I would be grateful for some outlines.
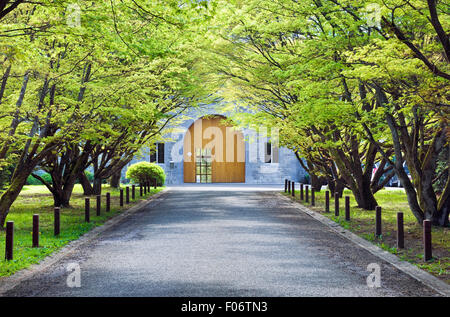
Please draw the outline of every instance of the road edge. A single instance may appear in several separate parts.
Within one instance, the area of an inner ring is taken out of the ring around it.
[[[84,234],[79,238],[70,242],[59,250],[43,259],[39,263],[34,264],[27,268],[18,271],[12,275],[0,278],[0,296],[12,289],[24,281],[32,277],[58,262],[67,256],[72,254],[80,247],[90,242],[96,238],[102,233],[117,225],[130,216],[139,211],[158,198],[159,198],[170,190],[166,187],[159,192],[149,197],[145,200],[119,214],[108,220],[100,226],[96,227]]]
[[[366,250],[372,254],[389,263],[401,271],[418,281],[444,296],[450,297],[450,286],[437,278],[431,274],[420,269],[414,265],[406,261],[401,260],[397,256],[386,251],[366,240],[360,237],[354,233],[344,228],[335,222],[315,211],[314,211],[299,203],[294,201],[278,192],[277,194],[285,200],[289,202],[297,209],[325,225],[332,230],[342,236]]]

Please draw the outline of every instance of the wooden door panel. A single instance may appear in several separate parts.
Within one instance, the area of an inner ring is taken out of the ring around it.
[[[198,147],[201,144],[203,148],[208,147],[213,147],[212,151],[215,158],[212,163],[212,183],[219,183],[245,182],[245,142],[242,132],[236,131],[230,138],[230,130],[227,130],[227,126],[222,123],[224,117],[220,116],[210,118],[201,118],[202,122],[201,131],[197,126],[194,134],[194,128],[195,124],[192,124],[185,136],[184,145],[184,182],[189,183],[196,183],[195,158],[195,143]],[[215,133],[208,139],[202,138],[208,128],[212,128],[208,132],[214,131]],[[220,135],[222,137],[223,151],[214,148],[218,143]],[[192,155],[190,157],[190,163],[188,155],[189,151]],[[222,156],[222,160],[219,159],[219,155]],[[232,163],[226,160],[232,159]],[[220,132],[214,129],[219,128]]]

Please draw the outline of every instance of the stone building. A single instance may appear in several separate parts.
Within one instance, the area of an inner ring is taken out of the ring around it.
[[[174,185],[186,183],[236,183],[259,184],[282,184],[287,179],[304,182],[306,173],[299,163],[294,153],[289,149],[277,146],[276,131],[268,131],[263,126],[257,131],[250,129],[236,130],[226,123],[227,114],[222,112],[215,104],[191,111],[187,115],[188,119],[176,126],[172,126],[172,132],[164,136],[165,141],[155,144],[154,149],[147,149],[139,156],[134,159],[130,164],[144,160],[157,163],[166,171],[166,185]],[[123,175],[125,174],[126,168],[124,168]]]

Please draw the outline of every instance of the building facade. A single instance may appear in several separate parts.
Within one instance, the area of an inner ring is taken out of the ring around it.
[[[277,138],[276,131],[268,131],[263,127],[257,131],[251,129],[235,130],[227,121],[227,113],[222,113],[218,106],[210,105],[186,114],[190,118],[174,128],[172,133],[165,136],[166,141],[155,144],[154,150],[145,149],[142,154],[134,159],[130,164],[144,160],[148,160],[161,166],[166,171],[166,185],[176,185],[186,183],[237,183],[260,184],[282,184],[287,179],[304,182],[306,173],[299,163],[294,153],[289,149],[277,146]],[[124,168],[123,175],[125,174],[126,168]]]

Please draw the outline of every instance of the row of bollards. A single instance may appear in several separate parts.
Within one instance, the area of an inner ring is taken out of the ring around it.
[[[304,186],[304,184],[300,183],[300,199],[301,201],[305,200],[305,202],[309,203],[309,185]],[[285,179],[285,193],[289,193],[293,197],[295,197],[295,183],[296,182]],[[313,189],[311,187],[311,206],[315,206],[315,194]]]
[[[14,221],[8,221],[6,225],[5,246],[5,260],[13,260],[14,232]],[[35,248],[39,247],[39,214],[34,214],[32,220],[32,247]],[[60,234],[61,218],[61,211],[60,207],[54,207],[54,235],[57,236]],[[85,222],[90,223],[90,198],[85,198]],[[140,192],[140,196],[143,196],[143,192],[147,193],[147,189],[149,193],[152,185],[151,181],[139,184]],[[101,200],[101,195],[96,195],[96,215],[101,216],[101,209],[102,205]],[[106,205],[105,209],[108,213],[111,209],[111,195],[108,191],[106,194]],[[125,203],[130,204],[130,187],[126,187]],[[134,200],[136,196],[136,186],[132,184],[131,191],[131,199]],[[122,208],[124,201],[124,190],[120,188],[120,205]],[[157,186],[156,178],[153,182],[155,190]]]
[[[425,262],[432,259],[432,246],[431,223],[429,220],[423,220],[423,235],[424,257]],[[404,240],[404,234],[403,213],[398,211],[397,216],[397,248],[402,249],[405,247]],[[382,209],[380,206],[376,206],[375,213],[375,238],[382,238]],[[309,201],[309,186],[300,183],[300,200],[307,202]],[[285,192],[291,193],[292,197],[295,197],[295,182],[285,179]],[[350,197],[345,195],[345,220],[349,222],[351,218],[350,211]],[[340,212],[339,211],[340,206],[339,201],[340,197],[339,193],[335,193],[334,195],[335,209],[334,207],[335,216],[338,217]],[[325,212],[330,213],[330,192],[325,190]],[[313,189],[311,191],[311,206],[315,206],[315,193]]]
[[[119,200],[119,207],[124,207],[124,201],[126,205],[130,203],[130,188],[128,185],[125,189],[125,198],[124,195],[124,189],[122,188],[120,189]],[[90,222],[90,198],[85,198],[85,222]],[[140,190],[140,196],[143,196],[143,194],[147,194],[147,189],[149,193],[151,186],[149,182],[139,184]],[[101,196],[97,194],[96,199],[96,215],[99,216],[101,215]],[[111,195],[108,191],[106,194],[106,207],[105,209],[108,213],[111,209]],[[131,189],[131,198],[133,201],[136,197],[136,186],[132,184]],[[156,187],[156,180],[155,185]]]

